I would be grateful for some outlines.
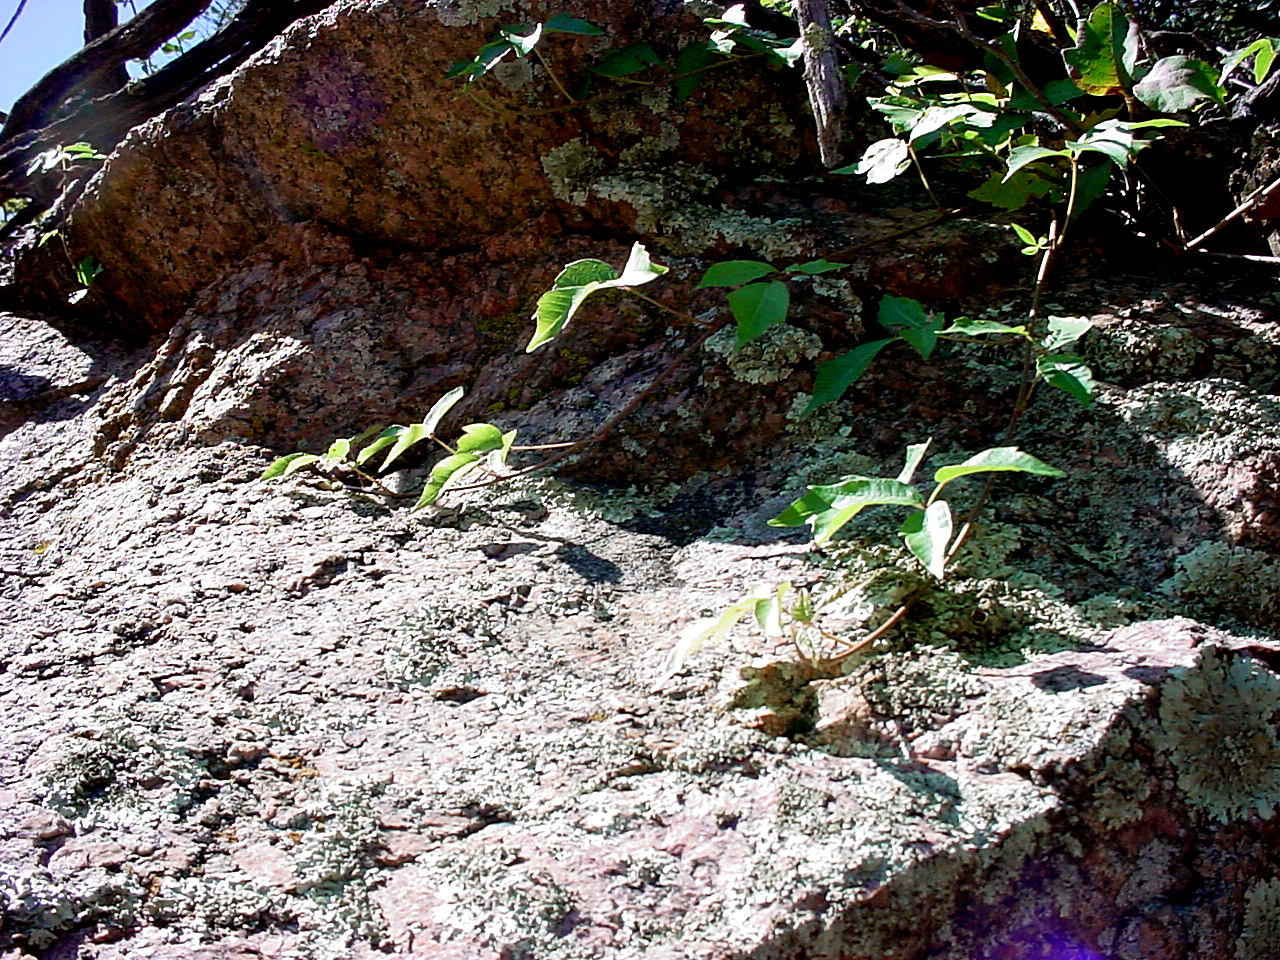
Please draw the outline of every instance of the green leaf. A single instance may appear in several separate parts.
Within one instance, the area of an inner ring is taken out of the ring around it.
[[[731,312],[737,321],[737,339],[739,348],[757,338],[770,327],[782,322],[786,319],[789,306],[789,291],[785,283],[776,280],[766,283],[753,283],[730,292],[727,297]]]
[[[552,288],[539,298],[535,314],[536,326],[535,334],[526,348],[526,352],[531,352],[560,334],[579,308],[591,294],[603,289],[641,285],[667,272],[669,268],[652,263],[643,245],[637,242],[633,245],[628,261],[620,276],[612,267],[600,260],[586,259],[575,261],[567,265],[556,279]]]
[[[483,76],[507,55],[515,50],[512,43],[505,39],[487,43],[481,47],[476,57],[469,61],[460,61],[453,64],[445,75],[445,80],[465,75],[467,84]]]
[[[456,446],[457,453],[481,453],[503,448],[503,434],[497,427],[487,423],[465,425],[462,429],[463,433]]]
[[[778,61],[788,68],[795,67],[804,54],[804,38],[796,38],[792,43],[785,45],[780,45],[769,43],[766,53],[769,58]]]
[[[823,403],[840,399],[849,387],[861,377],[879,352],[895,338],[890,338],[863,344],[851,351],[818,365],[816,371],[814,391],[805,413],[810,413]]]
[[[930,134],[951,124],[958,119],[971,118],[983,113],[979,108],[967,103],[950,105],[936,105],[926,108],[911,128],[908,138],[909,143],[915,143]],[[993,120],[995,115],[987,115]]]
[[[784,600],[793,585],[788,581],[783,581],[777,585],[776,589],[766,598],[756,600],[753,609],[753,613],[757,623],[766,636],[773,637],[780,637],[784,635],[782,616],[785,611]]]
[[[1105,155],[1122,169],[1126,167],[1130,159],[1152,142],[1135,136],[1135,131],[1144,129],[1171,126],[1187,126],[1183,122],[1167,118],[1139,122],[1126,122],[1113,119],[1100,123],[1081,137],[1079,141],[1068,141],[1065,146],[1074,153],[1095,152]]]
[[[324,459],[333,460],[342,460],[346,458],[350,452],[351,446],[351,440],[346,438],[333,441],[324,455]]]
[[[1053,354],[1037,358],[1037,371],[1049,384],[1068,393],[1082,404],[1086,408],[1092,405],[1094,392],[1096,387],[1091,370],[1079,356],[1064,354]]]
[[[865,508],[878,505],[898,505],[922,508],[925,504],[914,487],[894,479],[861,477],[848,477],[835,484],[823,486],[811,486],[809,494],[794,502],[777,517],[768,522],[775,526],[795,526],[806,522],[813,528],[814,542],[819,545],[825,544],[840,529]]]
[[[767,587],[758,586],[748,596],[729,606],[717,618],[705,618],[691,624],[682,631],[680,639],[669,654],[663,669],[662,680],[668,679],[676,673],[709,642],[723,640],[744,615],[754,610],[759,601],[766,600],[770,594]]]
[[[564,13],[560,13],[553,16],[543,24],[543,31],[548,32],[557,32],[591,36],[601,35],[605,33],[605,30],[585,20]]]
[[[106,156],[98,152],[91,144],[86,141],[80,141],[66,146],[61,149],[70,157],[75,159],[98,160],[105,160]]]
[[[1004,210],[1015,211],[1024,207],[1033,200],[1044,197],[1060,185],[1037,175],[1032,169],[1021,169],[1008,179],[999,171],[993,173],[983,185],[969,192],[968,197],[985,202]]]
[[[1069,317],[1051,316],[1048,320],[1048,332],[1040,346],[1047,352],[1054,352],[1078,340],[1094,325],[1092,320],[1082,317]]]
[[[928,359],[936,345],[937,335],[942,326],[942,317],[930,317],[926,315],[921,304],[913,299],[885,295],[881,300],[877,319],[880,324],[914,347],[924,359]]]
[[[925,326],[928,322],[922,303],[914,299],[887,295],[882,297],[878,309],[877,319],[881,325],[896,332],[899,328],[916,328]]]
[[[809,275],[817,275],[848,267],[848,263],[838,263],[823,259],[819,259],[806,263],[789,266],[787,271]]]
[[[907,456],[903,468],[897,478],[900,483],[910,484],[924,457],[931,444],[931,439],[923,443],[908,445],[907,450]]]
[[[85,258],[75,266],[75,275],[78,282],[85,288],[90,287],[97,276],[103,272],[104,268],[101,264],[97,264],[92,256]]]
[[[944,577],[947,549],[953,530],[953,520],[949,505],[944,501],[939,500],[932,503],[925,509],[912,512],[902,524],[899,532],[913,556],[936,578],[940,580]]]
[[[1047,243],[1047,237],[1038,237],[1020,224],[1011,224],[1011,225],[1021,242],[1027,244],[1027,246],[1036,250],[1041,247],[1043,243]]]
[[[1109,96],[1123,93],[1130,87],[1133,69],[1138,57],[1138,38],[1136,26],[1131,24],[1117,3],[1108,0],[1098,5],[1078,32],[1076,46],[1064,51],[1063,57],[1066,62],[1069,76],[1083,92],[1097,96]]]
[[[910,167],[910,158],[908,144],[903,140],[896,138],[887,138],[871,144],[864,153],[860,161],[853,168],[851,172],[865,176],[868,184],[884,183],[890,181]],[[831,171],[835,173],[848,172],[850,168],[846,167]]]
[[[1280,39],[1270,38],[1260,38],[1247,46],[1234,52],[1224,59],[1221,72],[1217,81],[1219,86],[1224,85],[1226,80],[1240,64],[1251,57],[1255,58],[1253,76],[1256,85],[1264,82],[1276,58],[1277,46],[1280,46]]]
[[[662,66],[663,62],[648,43],[640,43],[609,52],[603,60],[591,68],[592,72],[605,77],[622,77],[641,72],[651,66]]]
[[[459,483],[473,470],[480,460],[480,455],[473,453],[455,453],[441,460],[433,467],[430,477],[413,509],[419,510],[433,503],[443,492]]]
[[[954,319],[951,326],[941,331],[942,334],[957,334],[971,336],[977,336],[991,333],[1027,336],[1027,330],[1025,326],[1012,326],[994,321],[965,318]]]
[[[388,470],[391,464],[413,446],[430,436],[425,424],[419,423],[407,426],[397,437],[394,444],[380,467],[380,473]]]
[[[1072,80],[1065,78],[1050,81],[1044,85],[1042,91],[1047,99],[1055,105],[1060,105],[1084,95],[1084,91],[1079,88]],[[1030,109],[1039,109],[1036,107]]]
[[[270,479],[287,476],[300,469],[318,461],[321,458],[313,454],[301,453],[293,453],[279,458],[272,462],[261,475],[261,479]]]
[[[531,27],[527,25],[508,26],[500,29],[500,34],[510,45],[518,57],[523,57],[532,52],[542,35],[543,29],[542,24],[536,24]]]
[[[692,41],[682,48],[678,55],[674,69],[677,76],[674,86],[677,103],[684,103],[701,84],[705,76],[705,69],[718,60],[717,52],[707,40]]]
[[[986,472],[1021,472],[1054,477],[1065,477],[1065,473],[1013,447],[999,447],[985,450],[960,464],[939,468],[934,475],[934,482],[941,485],[959,477]]]
[[[614,281],[604,283],[602,286],[637,286],[648,282],[656,277],[667,273],[669,268],[652,263],[644,246],[638,242],[633,244],[627,263],[623,267],[622,275]]]
[[[459,386],[452,389],[433,404],[422,423],[428,437],[433,437],[440,422],[449,411],[464,395],[464,388]]]
[[[1007,162],[1007,171],[1004,176],[1004,180],[1008,180],[1020,169],[1029,163],[1049,157],[1069,157],[1069,152],[1065,150],[1055,150],[1035,145],[1027,145],[1014,148],[1010,151]]]
[[[1144,104],[1159,112],[1172,113],[1188,109],[1200,100],[1207,99],[1217,103],[1225,102],[1225,90],[1216,82],[1214,69],[1203,61],[1179,55],[1166,57],[1156,62],[1150,71],[1133,89],[1133,94]]]
[[[1107,162],[1079,172],[1077,176],[1077,181],[1074,217],[1078,217],[1086,211],[1098,199],[1104,195],[1113,173],[1113,166]]]
[[[715,263],[705,272],[698,288],[723,287],[736,286],[756,280],[775,272],[775,268],[767,263],[755,261],[737,260]]]
[[[386,428],[370,443],[363,448],[356,456],[355,461],[358,465],[362,465],[383,449],[394,444],[399,436],[408,428],[402,425],[394,425]]]

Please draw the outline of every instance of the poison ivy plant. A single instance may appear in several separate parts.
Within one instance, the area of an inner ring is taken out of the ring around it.
[[[528,353],[551,341],[562,332],[579,309],[593,293],[614,288],[629,289],[646,283],[667,272],[667,268],[652,263],[643,245],[635,242],[626,265],[620,273],[603,261],[596,259],[582,259],[568,263],[557,277],[552,288],[539,298],[535,312],[536,330],[526,349]]]
[[[744,4],[729,6],[723,13],[703,18],[710,37],[687,42],[669,63],[647,42],[603,49],[569,94],[569,88],[552,70],[539,45],[545,37],[560,34],[597,37],[607,32],[591,22],[566,14],[558,14],[543,22],[501,26],[493,40],[483,46],[472,59],[455,62],[445,74],[445,79],[460,79],[472,94],[473,86],[510,55],[519,58],[536,55],[542,62],[556,86],[575,105],[591,99],[594,80],[622,81],[634,84],[673,83],[677,102],[684,103],[700,85],[707,70],[725,61],[759,57],[789,67],[797,64],[804,48],[800,39],[782,41],[768,31],[748,25]]]
[[[808,491],[768,523],[784,527],[808,525],[813,533],[813,546],[821,547],[863,510],[874,507],[900,507],[908,511],[896,530],[908,551],[930,577],[941,581],[959,542],[952,506],[941,494],[955,480],[980,474],[1020,473],[1057,478],[1067,474],[1014,447],[989,448],[959,463],[941,466],[934,471],[932,489],[927,492],[913,481],[931,443],[909,445],[904,465],[896,477],[846,476],[830,484],[809,486]],[[815,629],[817,607],[808,591],[796,590],[790,581],[773,586],[759,584],[743,599],[725,609],[719,617],[697,622],[684,632],[666,661],[665,677],[675,673],[709,642],[724,638],[741,618],[751,612],[766,635],[776,637],[790,634],[798,642],[804,628]],[[821,659],[816,643],[796,644],[809,659]],[[846,639],[827,635],[838,646]]]
[[[415,445],[425,440],[436,441],[448,454],[435,464],[413,508],[419,510],[436,502],[443,493],[460,485],[468,476],[477,471],[499,476],[513,447],[516,431],[504,432],[490,423],[467,424],[452,446],[436,436],[440,422],[465,393],[462,387],[450,391],[434,404],[422,421],[414,424],[372,428],[354,437],[335,440],[324,454],[294,453],[278,458],[262,474],[263,479],[284,478],[306,468],[326,470],[349,470],[370,483],[378,483],[371,470],[383,475]],[[385,450],[386,454],[377,466],[369,463]]]

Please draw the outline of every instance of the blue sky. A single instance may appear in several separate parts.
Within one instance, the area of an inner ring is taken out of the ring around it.
[[[50,69],[77,51],[83,44],[83,0],[27,0],[26,6],[13,29],[0,45],[0,110],[7,111],[14,100],[28,89]],[[0,0],[0,31],[6,25],[18,6],[19,0]],[[122,19],[132,14],[127,4],[121,8]],[[145,7],[150,0],[137,0],[137,8]]]

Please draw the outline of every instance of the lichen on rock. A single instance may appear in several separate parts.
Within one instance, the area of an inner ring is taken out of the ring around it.
[[[1245,907],[1240,935],[1235,944],[1235,960],[1271,960],[1280,941],[1280,879],[1261,880],[1251,885],[1245,894]]]
[[[821,339],[809,332],[788,324],[778,324],[769,328],[760,337],[739,348],[735,329],[726,328],[709,339],[705,346],[706,350],[725,359],[731,372],[736,379],[743,382],[764,385],[776,383],[789,377],[805,362],[817,357],[823,349]]]
[[[1202,649],[1199,665],[1194,669],[1181,668],[1162,688],[1159,711],[1161,724],[1156,743],[1167,753],[1177,772],[1177,783],[1190,805],[1221,824],[1252,817],[1270,819],[1280,805],[1280,748],[1276,720],[1280,713],[1280,678],[1258,660],[1210,645]]]
[[[1265,629],[1273,626],[1280,611],[1280,559],[1272,554],[1241,546],[1235,546],[1217,541],[1203,541],[1175,559],[1175,574],[1160,585],[1161,591],[1209,621]]]

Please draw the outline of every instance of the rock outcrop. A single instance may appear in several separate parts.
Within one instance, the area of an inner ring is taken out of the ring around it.
[[[861,630],[922,578],[889,523],[871,513],[825,554],[765,522],[808,484],[898,471],[902,444],[935,437],[928,470],[993,443],[1018,380],[1016,360],[943,347],[930,362],[885,361],[841,406],[801,419],[814,361],[854,342],[881,292],[960,302],[976,315],[1007,317],[1026,297],[1007,290],[1009,242],[985,224],[945,224],[857,255],[849,269],[798,286],[794,318],[742,353],[715,339],[611,442],[571,466],[577,480],[531,477],[457,496],[431,512],[322,476],[258,479],[273,453],[420,413],[448,387],[469,384],[469,409],[550,441],[587,433],[639,392],[692,337],[653,307],[605,301],[551,349],[522,355],[532,302],[566,260],[588,255],[619,261],[638,238],[678,267],[657,301],[709,317],[718,299],[691,287],[705,255],[806,258],[926,219],[752,176],[799,153],[790,80],[715,85],[689,107],[647,93],[623,115],[594,112],[519,129],[442,96],[437,73],[487,38],[498,3],[335,3],[214,89],[132,134],[81,202],[67,242],[103,250],[103,288],[75,326],[30,315],[0,317],[0,907],[0,957],[306,958],[948,960],[1265,960],[1275,951],[1280,895],[1274,852],[1280,824],[1280,562],[1272,481],[1280,454],[1276,308],[1247,277],[1069,282],[1051,309],[1095,319],[1085,351],[1101,383],[1095,408],[1039,395],[1019,442],[1069,477],[1001,482],[947,581],[933,585],[897,631],[838,670],[816,675],[792,647],[742,626],[665,682],[662,664],[683,628],[765,582],[807,584],[845,631]],[[573,11],[668,51],[693,28],[681,10],[581,3]],[[150,343],[109,340],[132,325],[157,331]],[[762,113],[781,126],[743,147]],[[425,471],[412,461],[395,481],[411,489]],[[506,108],[530,94],[513,73]],[[573,39],[569,64],[595,48]]]

